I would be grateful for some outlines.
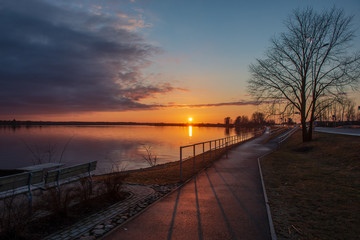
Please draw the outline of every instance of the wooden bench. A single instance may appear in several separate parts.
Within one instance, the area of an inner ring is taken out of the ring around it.
[[[95,170],[97,162],[93,161],[88,163],[46,171],[48,172],[44,173],[44,169],[34,168],[40,170],[34,171],[26,172],[0,177],[0,199],[11,197],[21,194],[25,194],[29,198],[29,203],[31,206],[32,198],[32,191],[36,189],[46,190],[47,189],[56,186],[60,191],[60,185],[71,182],[76,181],[83,177],[89,177],[90,188],[92,180],[91,176],[91,172]]]
[[[35,165],[24,167],[16,169],[14,170],[27,171],[34,171],[43,170],[45,172],[64,166],[64,164],[60,163],[55,163],[49,162],[51,163],[46,163]]]
[[[10,175],[2,177],[0,177],[0,199],[8,198],[10,197],[14,197],[17,195],[21,194],[25,194],[27,197],[29,202],[29,206],[33,205],[32,204],[32,192],[35,185],[36,187],[34,188],[39,188],[38,184],[42,183],[43,179],[43,171],[41,170],[39,171],[27,172]]]
[[[45,183],[44,187],[45,189],[50,188],[56,186],[60,191],[60,186],[63,184],[68,183],[79,180],[81,178],[85,177],[89,177],[90,188],[91,186],[92,181],[91,172],[95,170],[96,170],[97,161],[93,161],[93,162],[86,163],[68,167],[61,168],[49,171],[47,173],[45,177]]]

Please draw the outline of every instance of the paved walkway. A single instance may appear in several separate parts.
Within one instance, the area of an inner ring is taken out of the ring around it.
[[[264,135],[239,146],[229,153],[228,160],[224,157],[179,189],[151,206],[136,218],[108,233],[103,239],[107,240],[124,239],[246,239],[271,239],[261,180],[258,167],[257,158],[269,152],[276,147],[276,144],[264,144],[260,143],[269,135]]]

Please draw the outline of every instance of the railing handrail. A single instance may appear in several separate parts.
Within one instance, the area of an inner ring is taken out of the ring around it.
[[[299,126],[297,126],[293,128],[292,129],[285,133],[281,136],[279,138],[280,142],[279,140],[279,145],[281,144],[296,132],[299,128]]]
[[[195,143],[193,144],[180,146],[180,148],[184,148],[193,146],[200,145],[206,143],[214,142],[217,141],[230,138],[232,137],[236,137],[240,135],[232,135],[234,136],[230,136],[223,138],[216,139],[202,142]]]
[[[216,154],[217,149],[226,148],[227,148],[235,144],[237,144],[246,141],[248,138],[247,137],[250,132],[245,132],[247,133],[243,133],[213,140],[200,142],[188,145],[180,146],[180,158],[179,162],[180,174],[180,181],[184,180],[183,179],[182,173],[183,149],[186,148],[192,147],[193,151],[192,158],[194,159],[193,164],[194,173],[196,168],[195,166],[196,150],[196,146],[199,145],[203,145],[202,151],[203,152],[199,154],[203,154],[203,160],[205,152],[209,152],[210,154],[210,159],[213,157],[211,156],[212,150],[214,150]],[[205,144],[206,144],[209,143],[209,150],[205,151]],[[257,133],[264,131],[262,130],[258,131],[253,132],[256,137]],[[211,147],[211,143],[215,142],[215,148]],[[190,159],[192,157],[187,157],[186,159]],[[216,143],[219,142],[219,143],[217,147]],[[227,150],[226,152],[226,157],[227,155]]]

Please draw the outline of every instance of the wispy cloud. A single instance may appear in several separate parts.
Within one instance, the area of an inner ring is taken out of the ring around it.
[[[160,104],[156,105],[156,104],[150,106],[153,108],[198,108],[205,108],[216,107],[235,106],[250,106],[248,105],[254,106],[259,105],[259,102],[253,101],[238,101],[236,102],[224,102],[220,103],[200,104],[181,104],[173,102],[169,102],[169,103],[164,105]]]
[[[148,59],[159,52],[157,48],[147,44],[140,35],[132,31],[131,27],[137,28],[145,27],[146,23],[142,21],[135,21],[127,18],[123,21],[119,21],[121,16],[104,14],[102,6],[96,5],[89,5],[90,11],[84,11],[85,6],[79,5],[80,7],[53,5],[49,1],[31,0],[3,1],[0,8],[0,114],[33,113],[65,113],[91,111],[123,111],[141,109],[151,109],[155,107],[141,103],[140,100],[153,97],[157,94],[165,94],[179,89],[168,83],[161,83],[154,80],[149,81],[142,71],[152,63]]]
[[[239,101],[235,102],[228,102],[218,103],[202,104],[184,105],[177,105],[180,107],[195,108],[199,108],[216,107],[233,106],[240,106],[255,105],[259,105],[259,103],[255,101]]]

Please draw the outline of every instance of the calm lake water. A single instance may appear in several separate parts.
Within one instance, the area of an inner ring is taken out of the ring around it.
[[[142,156],[146,156],[146,148],[150,149],[151,153],[157,156],[157,164],[175,161],[179,160],[179,147],[183,145],[187,145],[199,142],[217,139],[236,134],[232,128],[227,133],[225,128],[207,127],[141,126],[58,126],[26,127],[15,128],[17,129],[0,127],[0,169],[12,169],[42,163],[60,161],[66,165],[72,165],[97,160],[98,164],[96,173],[104,173],[116,170],[128,170],[149,167],[149,165]],[[184,153],[185,157],[191,153]]]

